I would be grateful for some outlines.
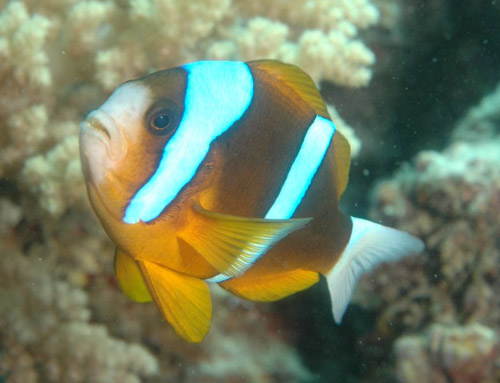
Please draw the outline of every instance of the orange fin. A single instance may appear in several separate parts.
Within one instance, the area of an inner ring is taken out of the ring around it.
[[[152,301],[152,298],[148,290],[138,265],[136,261],[121,250],[117,248],[115,252],[114,265],[115,276],[121,289],[126,296],[133,301],[143,303]]]
[[[202,341],[210,329],[212,308],[210,295],[208,287],[204,281],[169,269],[149,261],[139,260],[138,263],[155,302],[165,318],[172,326],[177,334],[189,342],[197,343]]]
[[[317,272],[298,269],[267,275],[263,277],[256,277],[249,280],[246,277],[229,280],[220,284],[224,288],[234,294],[243,298],[254,301],[261,301],[266,302],[278,300],[297,292],[308,288],[319,281],[319,276]]]
[[[347,187],[350,168],[350,146],[346,138],[337,129],[333,138],[333,151],[328,154],[333,170],[334,183],[337,190],[337,195],[339,199]]]
[[[272,220],[257,218],[246,218],[211,212],[197,205],[193,207],[196,217],[188,235],[184,233],[180,236],[205,258],[205,260],[221,273],[228,276],[237,276],[242,274],[271,247],[290,233],[301,228],[309,222],[311,218],[300,218],[284,220]]]
[[[248,62],[248,65],[253,68],[262,70],[266,72],[291,88],[304,100],[308,103],[311,108],[320,116],[330,119],[329,113],[316,85],[310,76],[297,66],[285,63],[275,60],[259,60]]]

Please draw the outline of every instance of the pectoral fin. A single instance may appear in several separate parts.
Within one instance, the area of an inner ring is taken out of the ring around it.
[[[158,307],[167,321],[171,324],[177,334],[189,342],[201,342],[210,329],[211,314],[212,308],[209,290],[205,282],[199,279],[188,276],[151,262],[140,260],[138,262],[152,296]]]
[[[121,289],[127,297],[133,301],[143,303],[152,301],[152,298],[148,290],[141,272],[136,261],[121,250],[117,248],[115,252],[114,265],[115,276]]]
[[[318,282],[319,276],[317,272],[302,270],[299,269],[249,279],[245,277],[240,279],[232,279],[220,284],[222,287],[236,295],[249,300],[266,302],[278,300],[309,287]]]
[[[195,221],[187,233],[182,233],[181,237],[197,251],[216,269],[221,273],[228,276],[237,276],[243,273],[272,246],[292,232],[301,228],[309,222],[311,218],[302,218],[283,220],[272,220],[256,218],[246,218],[211,212],[206,210],[199,206],[194,206]]]

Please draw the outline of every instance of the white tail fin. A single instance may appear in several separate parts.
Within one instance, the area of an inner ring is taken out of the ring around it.
[[[331,298],[333,315],[336,322],[340,323],[348,305],[357,282],[362,274],[371,270],[376,266],[382,263],[397,260],[405,256],[420,252],[424,249],[424,243],[410,234],[359,218],[351,217],[353,224],[351,236],[347,246],[334,268],[326,276]]]

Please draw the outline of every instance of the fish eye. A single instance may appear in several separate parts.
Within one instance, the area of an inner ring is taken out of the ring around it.
[[[168,125],[170,121],[170,119],[168,115],[166,114],[160,114],[159,116],[155,117],[153,121],[152,122],[152,127],[158,130],[165,129]]]
[[[171,112],[167,109],[162,109],[152,114],[149,120],[149,129],[153,134],[158,135],[164,135],[170,133],[175,125],[173,122],[174,119]]]

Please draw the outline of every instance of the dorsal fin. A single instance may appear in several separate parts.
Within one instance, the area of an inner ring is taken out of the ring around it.
[[[257,60],[248,62],[249,67],[253,69],[263,71],[279,81],[302,98],[318,115],[331,120],[325,104],[314,82],[308,74],[298,67],[294,65],[288,64],[275,60]],[[339,199],[347,187],[350,166],[350,145],[343,135],[337,129],[333,138],[333,150],[330,150],[328,155],[334,171],[334,182],[337,189],[337,195]]]
[[[261,70],[267,73],[288,86],[305,101],[309,104],[311,108],[315,111],[317,115],[330,119],[326,106],[319,92],[317,87],[311,77],[301,69],[294,65],[288,64],[275,60],[255,60],[247,63],[251,68]]]
[[[350,146],[346,138],[342,135],[340,131],[336,129],[333,139],[333,152],[331,149],[328,154],[333,171],[334,182],[337,192],[337,196],[339,200],[347,186],[350,168]]]

